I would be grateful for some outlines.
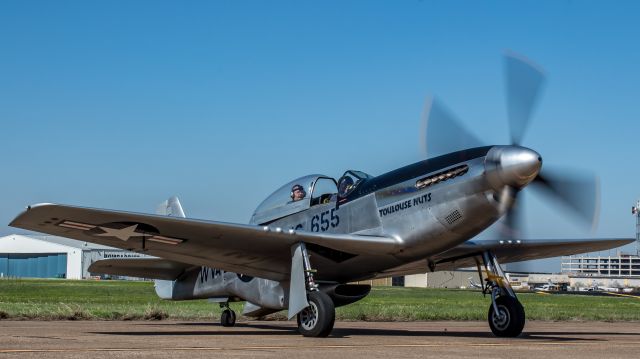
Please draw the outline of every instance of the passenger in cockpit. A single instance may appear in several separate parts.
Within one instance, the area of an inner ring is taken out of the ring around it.
[[[338,188],[339,186],[338,194],[341,196],[346,196],[351,189],[353,188],[354,182],[352,178],[348,176],[344,176],[340,179],[339,183]]]
[[[303,199],[306,197],[306,193],[304,189],[301,185],[297,184],[296,184],[292,187],[291,192],[291,197],[293,202],[298,201]]]

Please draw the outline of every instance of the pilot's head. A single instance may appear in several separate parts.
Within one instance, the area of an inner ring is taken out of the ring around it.
[[[339,184],[339,194],[342,196],[346,195],[353,186],[354,183],[352,178],[348,176],[344,176],[340,181]]]
[[[301,185],[297,184],[292,187],[291,192],[291,197],[293,201],[298,201],[303,199],[306,195],[306,193],[304,189]]]

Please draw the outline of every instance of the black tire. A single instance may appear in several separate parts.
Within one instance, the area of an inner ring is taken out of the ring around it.
[[[221,317],[221,325],[224,327],[233,327],[235,324],[236,319],[236,315],[234,311],[229,309],[226,309],[222,312]]]
[[[309,307],[302,310],[297,316],[298,329],[301,334],[306,337],[325,337],[329,335],[333,328],[335,320],[335,310],[334,303],[328,295],[319,291],[315,291],[308,294]]]
[[[516,337],[521,334],[525,323],[525,312],[520,302],[515,298],[507,296],[501,296],[496,299],[496,303],[498,310],[503,316],[501,317],[497,316],[492,305],[490,305],[488,316],[488,321],[493,334],[499,337]]]

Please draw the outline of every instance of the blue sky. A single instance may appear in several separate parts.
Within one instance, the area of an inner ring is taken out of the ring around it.
[[[635,180],[640,174],[634,152],[640,127],[638,116],[640,45],[639,6],[637,2],[571,1],[395,1],[236,1],[170,2],[148,1],[6,1],[0,2],[0,195],[0,222],[7,223],[27,204],[49,202],[146,212],[171,195],[179,195],[188,216],[232,222],[246,222],[261,200],[286,181],[310,173],[322,173],[336,177],[351,167],[376,175],[423,158],[419,150],[420,118],[426,95],[435,94],[486,143],[505,144],[508,140],[501,56],[507,48],[527,56],[545,68],[548,76],[545,90],[523,144],[541,153],[547,166],[580,169],[598,174],[601,181],[601,215],[598,230],[588,232],[555,206],[531,192],[525,193],[526,237],[535,238],[634,237],[636,224],[629,210],[640,194]],[[0,236],[16,230],[0,224]]]

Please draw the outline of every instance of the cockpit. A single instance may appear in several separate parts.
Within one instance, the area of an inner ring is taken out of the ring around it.
[[[361,171],[349,170],[342,175],[338,181],[338,196],[341,198],[345,198],[355,190],[361,184],[366,180],[373,177]]]
[[[365,180],[372,177],[364,172],[350,170],[345,172],[338,182],[333,178],[328,176],[317,174],[301,177],[287,183],[275,191],[262,202],[255,210],[249,224],[265,224],[286,216],[305,210],[313,206],[324,205],[345,199],[350,194]]]

